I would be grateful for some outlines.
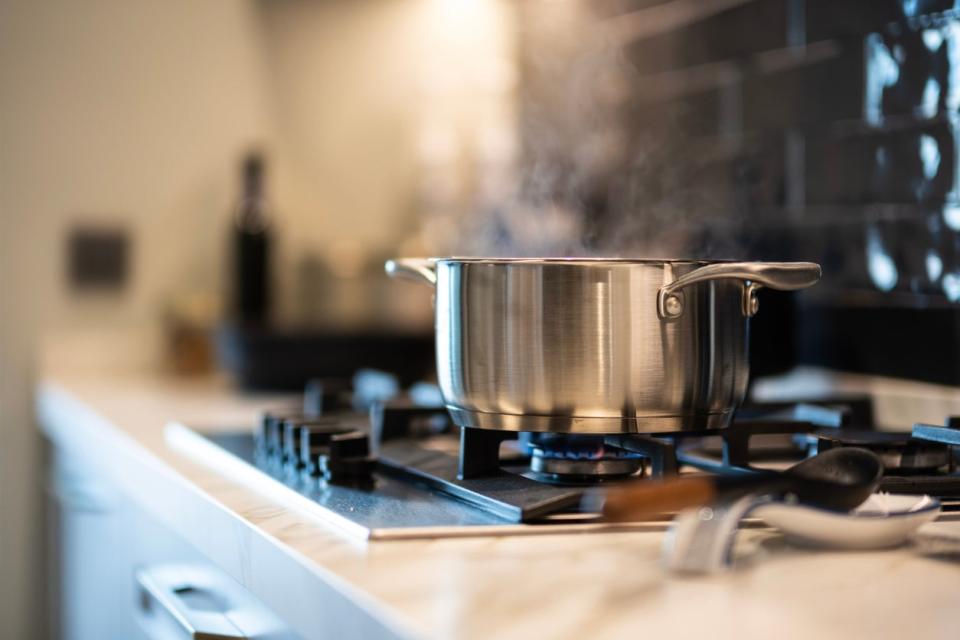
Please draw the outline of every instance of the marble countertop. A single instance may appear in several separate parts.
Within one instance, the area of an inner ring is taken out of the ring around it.
[[[176,379],[157,374],[46,369],[37,391],[38,417],[44,432],[57,444],[89,457],[138,504],[190,542],[308,637],[544,638],[703,637],[851,638],[956,637],[960,630],[960,520],[942,520],[925,526],[911,545],[883,552],[824,552],[793,547],[771,529],[747,529],[738,536],[735,567],[730,573],[704,578],[683,578],[666,574],[659,563],[663,532],[625,532],[371,542],[360,543],[337,530],[291,510],[168,447],[163,428],[172,419],[211,429],[253,423],[264,408],[286,401],[280,396],[240,396],[223,379]]]

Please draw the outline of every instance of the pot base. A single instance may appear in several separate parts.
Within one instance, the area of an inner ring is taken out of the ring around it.
[[[447,405],[447,408],[456,426],[516,432],[583,433],[587,434],[660,433],[700,430],[721,429],[728,426],[733,416],[733,411],[719,413],[670,416],[592,417],[576,416],[503,414],[471,411]]]

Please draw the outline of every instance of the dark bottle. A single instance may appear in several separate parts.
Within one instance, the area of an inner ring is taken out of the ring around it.
[[[271,247],[270,218],[264,191],[264,161],[259,153],[252,153],[245,158],[243,165],[243,191],[234,217],[232,244],[233,262],[232,277],[233,293],[232,308],[235,318],[243,324],[262,324],[268,320],[270,307],[270,261]]]

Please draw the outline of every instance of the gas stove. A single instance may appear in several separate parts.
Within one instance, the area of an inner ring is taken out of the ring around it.
[[[307,385],[303,406],[265,413],[256,428],[201,430],[175,422],[167,427],[169,444],[292,507],[305,511],[360,538],[403,538],[663,528],[668,520],[613,524],[602,521],[590,505],[597,503],[593,495],[612,483],[637,482],[677,474],[749,474],[787,466],[831,447],[855,446],[871,449],[883,458],[886,469],[880,490],[897,493],[931,494],[942,499],[945,509],[960,509],[960,419],[950,416],[942,426],[919,424],[900,432],[875,430],[872,405],[868,397],[832,397],[813,402],[747,404],[739,410],[731,426],[725,430],[656,434],[585,435],[517,432],[454,426],[435,387],[422,383],[403,391],[390,375],[366,370],[351,380],[316,380]]]

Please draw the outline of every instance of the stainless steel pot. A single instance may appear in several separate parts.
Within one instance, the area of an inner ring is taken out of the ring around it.
[[[435,286],[435,315],[438,380],[446,404],[457,425],[501,430],[579,433],[663,432],[725,427],[745,395],[748,375],[748,320],[758,309],[757,290],[763,286],[787,291],[808,287],[819,281],[821,267],[812,263],[771,263],[578,259],[399,259],[386,262],[387,274],[420,280]]]

